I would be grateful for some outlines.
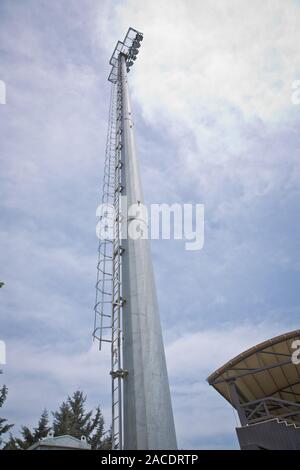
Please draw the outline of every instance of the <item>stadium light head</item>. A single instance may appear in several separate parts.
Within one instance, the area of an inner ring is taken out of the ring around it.
[[[139,41],[135,40],[134,42],[133,40],[133,47],[137,49],[140,48],[141,45]]]
[[[111,71],[108,78],[112,83],[116,83],[118,79],[118,65],[120,53],[126,56],[126,60],[127,72],[129,72],[130,68],[133,64],[139,51],[140,43],[143,38],[143,34],[132,28],[129,28],[123,42],[122,41],[118,41],[109,62],[112,67]]]

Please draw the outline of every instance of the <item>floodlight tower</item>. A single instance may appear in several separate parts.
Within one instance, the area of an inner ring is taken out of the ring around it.
[[[113,449],[175,449],[177,445],[165,357],[149,243],[147,239],[134,239],[122,236],[121,232],[125,217],[127,222],[138,219],[140,214],[127,218],[120,206],[121,196],[127,196],[127,206],[143,204],[143,195],[135,144],[135,139],[127,76],[138,54],[143,34],[130,27],[123,42],[118,41],[110,60],[112,68],[108,79],[112,84],[102,203],[114,211],[104,210],[99,215],[99,234],[100,232],[98,271],[96,290],[94,337],[99,340],[100,350],[104,342],[111,342],[112,412],[112,429]],[[113,233],[112,239],[107,233]]]

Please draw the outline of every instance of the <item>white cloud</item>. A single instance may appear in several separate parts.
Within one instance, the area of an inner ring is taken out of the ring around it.
[[[2,277],[6,282],[2,295],[3,306],[10,312],[9,320],[16,323],[23,322],[23,328],[29,331],[29,323],[38,324],[40,331],[57,334],[65,334],[72,329],[75,322],[85,326],[87,332],[92,330],[94,292],[90,292],[90,295],[82,295],[82,292],[88,292],[95,282],[95,272],[96,260],[95,255],[87,254],[83,248],[75,244],[69,245],[67,237],[60,236],[59,232],[44,233],[37,229],[27,230],[21,227],[14,234],[9,230],[0,230],[2,269]],[[72,337],[78,339],[83,332],[77,328],[72,333]],[[14,331],[17,336],[20,331]]]
[[[13,340],[8,342],[7,349],[7,364],[5,370],[5,382],[9,390],[8,398],[4,410],[5,416],[16,423],[15,434],[22,424],[31,425],[36,423],[42,410],[45,408],[52,411],[56,410],[59,404],[75,391],[79,389],[88,394],[88,406],[93,407],[100,405],[104,413],[108,428],[110,420],[110,404],[108,399],[110,390],[109,361],[109,348],[99,352],[97,342],[93,344],[88,350],[75,352],[71,354],[62,349],[62,345],[58,343],[57,347],[52,343],[38,346],[34,343]],[[20,392],[22,397],[20,400]]]
[[[172,378],[178,377],[181,379],[186,378],[192,381],[203,374],[211,372],[219,367],[243,351],[260,342],[278,334],[283,333],[282,329],[283,325],[264,323],[259,324],[253,324],[249,323],[238,326],[229,326],[218,329],[214,326],[214,328],[207,330],[191,332],[181,335],[167,346],[168,368],[170,374]]]
[[[162,3],[157,0],[147,0],[142,3],[137,0],[130,0],[115,7],[116,14],[108,25],[107,17],[99,19],[100,28],[109,38],[109,43],[126,31],[129,24],[140,30],[145,34],[141,52],[137,65],[138,71],[134,72],[135,94],[142,106],[146,116],[157,122],[157,113],[173,117],[183,112],[183,120],[192,123],[196,116],[202,116],[201,106],[217,106],[217,110],[222,111],[222,107],[226,103],[239,109],[247,116],[257,116],[263,119],[272,119],[274,115],[290,105],[291,85],[300,69],[300,61],[298,50],[300,35],[298,26],[300,15],[299,5],[292,0],[253,1],[239,0],[196,1],[168,0]]]
[[[276,187],[289,185],[299,170],[297,155],[293,152],[279,154],[280,147],[271,151],[271,143],[284,129],[285,119],[296,119],[298,115],[291,103],[291,85],[300,73],[300,57],[298,53],[300,6],[293,0],[252,1],[242,0],[213,1],[167,0],[162,3],[157,0],[129,0],[115,6],[110,20],[100,14],[98,23],[101,39],[106,38],[107,57],[109,57],[112,44],[125,33],[129,24],[144,32],[144,38],[138,59],[130,75],[133,96],[147,122],[157,129],[162,128],[177,145],[177,151],[166,155],[172,170],[166,177],[174,182],[174,192],[177,180],[201,188],[208,204],[219,205],[220,192],[224,201],[230,197],[229,209],[269,194]]]

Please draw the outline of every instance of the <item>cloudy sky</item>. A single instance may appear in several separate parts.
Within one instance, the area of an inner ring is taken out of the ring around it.
[[[117,39],[122,39],[130,25],[145,33],[139,58],[129,76],[131,88],[145,196],[148,203],[205,203],[205,243],[202,251],[186,252],[183,241],[153,241],[152,247],[179,448],[238,448],[235,433],[236,418],[232,409],[205,381],[209,373],[236,354],[260,341],[299,327],[299,298],[300,264],[299,247],[300,107],[292,103],[292,83],[300,78],[300,2],[296,0],[129,0],[0,0],[0,77],[7,86],[7,105],[0,105],[1,211],[0,241],[1,297],[0,338],[7,343],[7,362],[0,380],[10,388],[3,414],[16,424],[15,431],[23,424],[35,424],[43,407],[54,409],[60,401],[79,387],[87,393],[90,407],[100,403],[109,424],[110,403],[109,350],[99,353],[91,341],[97,244],[95,211],[100,200],[110,87],[107,81],[109,57]]]

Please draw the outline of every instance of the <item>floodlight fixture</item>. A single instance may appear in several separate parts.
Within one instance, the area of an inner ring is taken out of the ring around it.
[[[143,38],[143,34],[134,29],[130,27],[123,41],[118,41],[111,57],[109,63],[112,67],[111,71],[109,75],[108,80],[113,83],[117,83],[118,71],[118,61],[120,54],[124,55],[126,59],[126,64],[127,72],[129,72],[130,68],[133,64],[139,51],[138,49]]]
[[[133,43],[133,47],[137,49],[140,48],[141,45],[139,41],[137,40],[136,39]]]

